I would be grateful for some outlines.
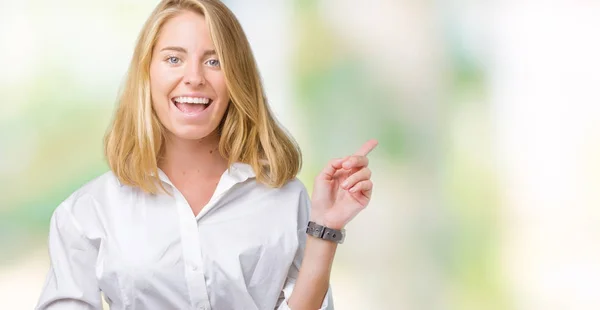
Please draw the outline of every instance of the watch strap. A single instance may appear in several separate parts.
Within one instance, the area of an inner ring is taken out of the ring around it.
[[[340,230],[329,228],[325,226],[320,225],[312,221],[309,221],[306,231],[308,235],[326,240],[335,242],[339,244],[342,244],[345,238],[345,229]]]

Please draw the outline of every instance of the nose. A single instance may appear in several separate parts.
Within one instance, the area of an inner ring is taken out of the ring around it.
[[[206,84],[205,83],[205,79],[202,70],[200,69],[200,65],[195,63],[189,63],[189,64],[186,69],[184,77],[184,83],[187,85],[194,87],[198,86]]]

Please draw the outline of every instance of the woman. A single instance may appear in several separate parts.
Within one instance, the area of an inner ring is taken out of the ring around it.
[[[116,114],[105,140],[106,154],[111,171],[93,180],[76,191],[55,210],[51,222],[49,241],[51,267],[37,309],[98,309],[102,307],[101,292],[112,309],[333,309],[329,284],[330,271],[337,244],[343,239],[343,227],[369,203],[372,188],[366,155],[378,142],[369,140],[355,155],[331,161],[315,180],[312,201],[296,176],[301,161],[299,148],[277,124],[268,108],[259,76],[247,39],[234,15],[218,0],[168,0],[160,3],[148,19],[139,37]]]

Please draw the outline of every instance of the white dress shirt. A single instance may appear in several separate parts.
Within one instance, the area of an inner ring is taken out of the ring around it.
[[[160,179],[174,194],[149,195],[137,188],[121,185],[113,173],[108,172],[84,185],[59,205],[52,216],[49,236],[50,270],[36,309],[102,309],[101,292],[112,309],[187,309],[238,310],[289,309],[287,301],[291,294],[301,265],[306,238],[305,230],[309,217],[310,200],[303,184],[296,178],[280,188],[270,188],[257,182],[251,166],[236,162],[223,174],[211,199],[198,215],[194,215],[188,203],[163,172],[159,170]],[[330,288],[320,309],[333,309]]]

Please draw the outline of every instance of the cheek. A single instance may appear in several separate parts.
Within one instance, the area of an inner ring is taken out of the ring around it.
[[[229,95],[225,80],[224,74],[220,71],[216,72],[210,76],[210,82],[214,90],[221,101],[228,102],[229,100]]]
[[[154,99],[158,99],[159,102],[168,98],[169,93],[176,83],[176,79],[175,72],[168,70],[157,63],[153,63],[150,68],[150,82],[151,92]]]

